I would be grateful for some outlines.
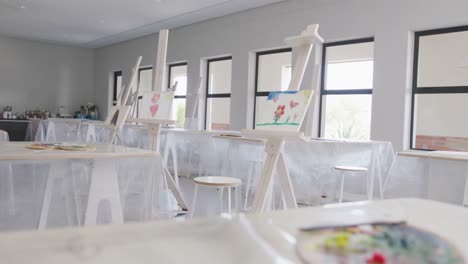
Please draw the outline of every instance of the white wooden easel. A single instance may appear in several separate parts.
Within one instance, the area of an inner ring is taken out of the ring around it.
[[[154,83],[153,85],[154,91],[164,91],[164,75],[166,64],[168,38],[169,30],[161,30],[159,33],[159,39],[156,65],[154,73]],[[155,152],[159,152],[160,146],[160,136],[162,125],[175,124],[176,120],[163,120],[149,119],[131,118],[126,121],[133,123],[139,123],[147,125],[149,134],[151,139],[151,149]],[[168,187],[173,194],[179,205],[184,211],[188,211],[188,207],[182,195],[178,185],[178,175],[174,175],[173,179],[166,165],[167,159],[165,158],[162,162],[165,177],[167,181]],[[174,161],[176,158],[175,147],[167,150],[172,150],[172,155]],[[169,152],[164,155],[168,155]],[[152,184],[156,184],[154,181]]]
[[[297,208],[297,202],[289,173],[284,158],[284,147],[286,139],[293,139],[307,141],[302,132],[270,131],[254,130],[243,130],[242,133],[247,136],[266,139],[265,148],[267,155],[259,185],[255,195],[252,210],[256,212],[263,212],[271,210],[271,206],[273,193],[273,177],[276,169],[278,173],[280,186],[282,193],[283,204],[285,208]],[[308,63],[314,44],[320,44],[324,41],[318,33],[319,24],[310,25],[298,36],[287,38],[285,41],[288,45],[296,49],[298,54],[297,59],[293,68],[292,78],[288,90],[295,91],[299,90],[302,82],[306,67]],[[312,98],[316,87],[312,89]],[[314,85],[318,85],[317,81]]]

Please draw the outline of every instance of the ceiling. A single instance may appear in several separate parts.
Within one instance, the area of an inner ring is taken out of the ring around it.
[[[150,34],[166,28],[170,29],[245,10],[285,0],[0,0],[0,35],[46,42],[94,48],[105,46]]]

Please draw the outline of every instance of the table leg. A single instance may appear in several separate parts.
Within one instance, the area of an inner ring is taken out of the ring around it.
[[[111,224],[123,224],[123,213],[118,180],[118,175],[115,166],[115,160],[104,160],[94,160],[92,167],[89,194],[84,223],[85,226],[92,226],[97,224],[98,211],[100,202],[107,200],[110,204],[111,215],[112,219]]]

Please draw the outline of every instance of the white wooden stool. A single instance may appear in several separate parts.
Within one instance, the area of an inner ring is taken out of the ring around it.
[[[220,213],[222,213],[222,209],[223,195],[224,188],[228,188],[228,213],[231,214],[231,188],[234,188],[236,199],[235,197],[236,208],[239,209],[239,202],[240,188],[238,188],[243,182],[239,179],[230,177],[210,176],[204,176],[202,177],[196,177],[193,181],[195,185],[194,193],[191,211],[190,216],[192,218],[194,214],[197,196],[198,194],[198,188],[201,184],[201,186],[214,187],[218,188],[219,194],[219,199]]]
[[[339,203],[342,203],[343,198],[344,186],[344,177],[346,172],[360,172],[365,173],[363,172],[368,172],[368,169],[363,167],[347,166],[335,166],[334,169],[341,172],[341,181],[340,188]],[[367,183],[367,188],[368,196],[369,200],[372,200],[373,185],[373,181],[371,180],[372,183],[369,189],[369,183]]]

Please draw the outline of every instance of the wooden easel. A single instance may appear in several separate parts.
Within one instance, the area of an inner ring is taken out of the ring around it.
[[[161,30],[159,33],[159,37],[156,66],[154,73],[154,91],[164,91],[164,75],[166,64],[166,60],[169,30]],[[162,125],[175,124],[176,120],[139,119],[141,118],[130,118],[126,122],[145,124],[148,128],[148,132],[151,138],[151,149],[155,152],[159,152],[160,146],[160,136]],[[173,194],[179,205],[184,211],[188,211],[188,207],[182,195],[177,183],[171,176],[166,164],[162,159],[162,164],[164,171],[164,176],[167,181],[168,187]]]
[[[285,208],[297,208],[297,202],[289,173],[284,158],[284,147],[286,139],[302,140],[308,143],[308,139],[304,137],[302,132],[247,130],[243,129],[242,133],[247,136],[266,139],[265,148],[267,156],[258,188],[255,195],[252,210],[256,212],[263,212],[271,210],[272,197],[274,188],[273,181],[274,174],[277,169],[282,195],[283,204]],[[298,36],[285,39],[286,43],[297,50],[298,56],[295,64],[293,68],[292,78],[288,90],[293,91],[299,90],[314,44],[322,44],[323,40],[318,33],[319,24],[310,25]],[[313,88],[311,97],[312,99],[316,87]],[[318,85],[317,81],[314,85]]]

